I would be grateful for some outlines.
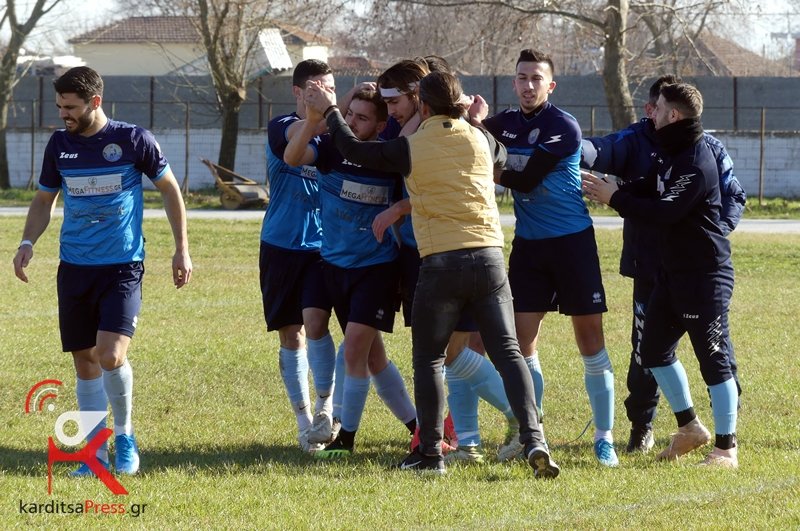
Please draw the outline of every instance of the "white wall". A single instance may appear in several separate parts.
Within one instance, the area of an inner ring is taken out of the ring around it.
[[[100,44],[74,44],[74,54],[82,58],[86,64],[99,72],[104,76],[121,75],[152,76],[164,75],[180,67],[192,62],[206,53],[200,44],[174,43],[157,44],[127,43],[114,44],[110,43]]]
[[[775,133],[765,136],[765,177],[764,192],[767,197],[800,197],[800,133]],[[734,171],[749,197],[754,198],[758,196],[760,144],[758,134],[711,132],[725,144],[734,161]],[[200,161],[201,157],[217,161],[220,137],[219,131],[211,129],[198,129],[189,131],[188,172],[190,188],[194,189],[213,186],[214,182],[208,170]],[[242,131],[239,135],[235,172],[259,182],[265,182],[266,176],[265,133],[260,131]],[[8,147],[12,187],[22,187],[27,183],[31,172],[31,133],[10,132],[8,136]],[[186,139],[183,129],[154,130],[155,135],[163,149],[179,182],[186,176]],[[40,168],[42,154],[50,133],[40,133],[35,136],[34,170],[37,181]]]

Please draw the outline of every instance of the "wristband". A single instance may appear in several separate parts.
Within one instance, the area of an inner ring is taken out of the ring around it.
[[[33,247],[33,243],[32,241],[27,239],[23,239],[20,243],[18,247],[18,251],[21,247],[28,245],[27,246]]]
[[[325,118],[327,118],[330,112],[334,109],[338,109],[338,105],[334,104],[330,106],[324,111],[323,116]]]

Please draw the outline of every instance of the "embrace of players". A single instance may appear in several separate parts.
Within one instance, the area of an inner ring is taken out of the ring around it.
[[[481,397],[504,415],[508,429],[497,460],[524,459],[538,478],[554,478],[560,473],[544,434],[544,375],[539,358],[539,340],[545,315],[552,311],[570,316],[594,427],[593,456],[602,467],[619,466],[613,435],[615,378],[601,322],[607,307],[593,226],[584,198],[612,206],[624,219],[620,274],[633,278],[631,345],[625,406],[631,428],[626,452],[648,452],[655,444],[652,425],[661,391],[667,399],[679,426],[657,459],[673,460],[713,442],[713,448],[700,464],[728,468],[738,467],[736,432],[740,387],[727,319],[734,283],[728,235],[736,226],[746,201],[724,146],[701,128],[702,96],[695,87],[664,75],[651,86],[643,120],[608,136],[583,139],[577,119],[548,101],[556,86],[553,61],[547,54],[527,48],[519,54],[512,83],[519,107],[488,116],[489,106],[481,96],[466,96],[447,62],[436,56],[399,61],[372,82],[360,83],[337,102],[333,72],[324,61],[306,60],[297,64],[291,81],[295,110],[268,123],[266,153],[270,198],[261,229],[259,261],[261,295],[267,331],[278,331],[280,373],[297,425],[297,444],[317,459],[341,459],[353,454],[370,385],[412,438],[410,452],[396,468],[444,475],[446,462],[482,462],[485,456],[478,425],[478,405]],[[56,101],[66,128],[54,133],[45,151],[38,191],[32,203],[14,262],[15,275],[24,281],[35,243],[48,225],[54,200],[63,191],[64,211],[57,282],[62,349],[74,355],[79,409],[105,412],[110,401],[114,420],[116,473],[136,474],[140,457],[132,426],[132,371],[126,355],[140,309],[144,251],[141,178],[146,174],[163,196],[176,247],[172,272],[177,288],[189,282],[192,273],[182,196],[166,160],[150,131],[106,118],[102,110],[103,79],[89,68],[79,66],[55,81]],[[687,333],[711,398],[714,437],[695,412],[684,367],[676,356],[677,343]],[[516,221],[508,267],[503,256],[504,239],[495,197],[496,184],[511,190]],[[399,307],[412,336],[412,352],[388,352],[381,334],[392,333]],[[414,400],[390,354],[413,357]],[[333,313],[344,335],[338,350],[328,328]],[[110,469],[107,444],[96,455]],[[71,474],[92,475],[86,464]],[[617,177],[599,177],[580,168]]]

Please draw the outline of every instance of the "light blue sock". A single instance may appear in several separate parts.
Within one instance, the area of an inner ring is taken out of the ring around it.
[[[343,404],[342,408],[341,425],[342,429],[351,432],[357,431],[359,426],[369,391],[370,381],[369,377],[362,378],[345,374],[344,381]]]
[[[543,414],[543,410],[544,378],[538,354],[538,351],[535,351],[532,356],[524,358],[527,366],[528,366],[533,381],[535,402],[540,415],[541,417]]]
[[[416,418],[416,410],[406,388],[405,383],[397,367],[390,361],[386,367],[377,374],[372,376],[377,394],[395,416],[405,425]]]
[[[678,359],[673,364],[662,367],[652,367],[651,371],[669,403],[673,413],[681,412],[693,407],[693,404],[689,388],[687,375],[684,368]]]
[[[297,419],[298,429],[302,430],[310,426],[312,420],[310,409],[310,396],[308,380],[309,365],[305,349],[293,350],[281,346],[279,355],[280,371],[289,400]]]
[[[473,391],[502,413],[508,419],[514,417],[505,392],[502,379],[492,363],[487,358],[466,347],[451,363],[448,369],[456,375],[468,381]]]
[[[472,389],[468,381],[455,375],[454,371],[448,370],[446,376],[448,391],[447,397],[449,409],[460,446],[478,446],[481,441],[479,433],[478,414],[478,405],[479,397]]]
[[[333,404],[332,417],[341,419],[344,390],[344,380],[346,369],[344,354],[344,342],[339,347],[336,357],[335,364],[335,381],[333,393]]]
[[[336,349],[331,335],[329,334],[317,340],[307,339],[308,362],[314,379],[314,383],[317,396],[315,407],[315,411],[320,411],[326,407],[330,408],[331,396],[334,384],[334,373],[336,361]]]
[[[715,434],[724,435],[732,434],[736,432],[737,418],[738,394],[735,379],[731,378],[723,382],[709,387],[709,391],[711,396],[712,407],[715,425]]]
[[[585,385],[590,401],[596,429],[605,432],[609,432],[613,429],[614,417],[614,380],[612,366],[606,349],[604,348],[593,356],[581,356],[585,369]]]
[[[108,400],[104,388],[102,374],[101,377],[89,380],[77,379],[76,388],[76,393],[78,405],[80,411],[94,411],[107,412],[108,408]],[[106,441],[98,450],[96,455],[105,462],[109,463],[108,452],[108,442]],[[87,437],[87,441],[91,439],[102,429],[106,427],[106,417],[91,430]]]
[[[110,404],[114,418],[114,427],[115,435],[119,435],[124,434],[129,435],[133,435],[132,416],[132,396],[133,380],[132,369],[127,359],[122,365],[110,371],[102,370],[102,377],[104,390]]]

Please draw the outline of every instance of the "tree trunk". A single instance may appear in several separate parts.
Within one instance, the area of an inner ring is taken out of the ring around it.
[[[622,129],[636,121],[636,115],[628,85],[628,79],[624,57],[626,22],[628,14],[628,0],[609,0],[606,15],[604,62],[604,87],[609,110],[612,120],[613,128],[617,130]]]
[[[238,139],[239,123],[239,112],[243,101],[242,92],[238,91],[226,93],[221,99],[222,113],[222,125],[220,147],[218,159],[218,164],[231,170],[235,170],[235,162]]]
[[[10,176],[7,144],[8,110],[12,95],[13,85],[16,73],[16,62],[18,55],[11,47],[16,41],[9,44],[9,49],[7,49],[0,63],[0,189],[10,189]]]

